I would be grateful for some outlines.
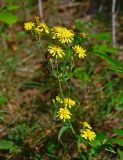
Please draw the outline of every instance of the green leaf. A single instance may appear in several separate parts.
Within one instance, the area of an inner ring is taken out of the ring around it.
[[[7,150],[11,150],[9,149],[13,148],[14,144],[12,141],[6,140],[0,140],[0,149]]]
[[[116,153],[112,147],[109,147],[107,148],[104,149],[110,152],[115,154]]]
[[[123,91],[121,91],[117,97],[116,100],[116,104],[118,105],[123,104]]]
[[[95,45],[93,46],[93,50],[94,52],[103,53],[115,53],[119,50],[116,48],[110,47],[104,44],[100,45]]]
[[[123,160],[123,151],[122,151],[118,149],[118,153],[120,157],[120,160]]]
[[[106,138],[105,134],[101,133],[97,133],[96,136],[96,140],[102,141]]]
[[[96,51],[98,52],[93,53],[96,55],[107,61],[107,62],[110,66],[110,69],[114,70],[120,73],[123,73],[123,64],[117,60],[113,59],[105,53],[103,53]]]
[[[92,140],[94,141],[90,141],[89,144],[93,147],[101,146],[101,142],[98,140]]]
[[[103,145],[107,140],[105,135],[102,133],[97,133],[96,136],[95,140],[94,140],[88,143],[90,144],[90,145],[94,147]]]
[[[80,154],[80,156],[82,159],[83,160],[87,160],[87,156],[85,152],[84,152]]]
[[[123,129],[113,129],[113,131],[119,135],[123,136]]]
[[[96,34],[98,33],[92,34],[89,36],[92,38],[96,38],[98,40],[102,40],[100,41],[104,40],[107,41],[111,39],[110,33],[108,32],[102,32],[104,33],[100,33]]]
[[[58,140],[62,139],[61,138],[61,137],[65,131],[69,128],[70,128],[70,127],[66,125],[67,126],[62,126],[62,127],[59,131],[58,136]]]
[[[113,141],[121,146],[123,146],[123,139],[114,139]]]
[[[11,11],[19,9],[21,7],[18,5],[8,5],[7,7],[7,11]]]
[[[1,12],[0,15],[0,21],[5,23],[11,26],[12,25],[18,21],[20,19],[15,15],[14,14],[7,12],[9,13],[5,13]]]

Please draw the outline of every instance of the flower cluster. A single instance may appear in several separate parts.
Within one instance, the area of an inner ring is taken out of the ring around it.
[[[90,126],[91,125],[86,122],[82,122],[83,128],[80,130],[81,136],[82,137],[87,140],[91,141],[95,139],[96,135],[94,131],[92,131],[92,127]]]
[[[33,30],[36,32],[34,33],[41,34],[42,32],[46,33],[49,33],[49,29],[45,23],[41,23],[39,20],[39,17],[35,17],[36,22],[34,23],[35,22],[30,22],[24,23],[24,26],[25,30],[30,31],[28,30]]]
[[[72,115],[69,109],[70,107],[71,109],[71,107],[76,105],[76,102],[70,98],[64,98],[63,100],[58,96],[56,96],[56,102],[59,104],[61,104],[59,105],[63,107],[60,107],[59,111],[57,113],[57,118],[58,116],[61,120],[65,121],[71,118],[71,114]]]
[[[72,54],[70,55],[77,56],[82,59],[87,55],[85,54],[86,50],[80,45],[73,45],[74,43],[73,44],[75,33],[71,30],[61,26],[56,26],[52,28],[49,28],[45,23],[41,22],[40,23],[39,17],[35,17],[35,22],[30,22],[24,23],[24,26],[25,30],[30,31],[28,30],[34,31],[35,34],[40,37],[42,33],[50,34],[49,35],[49,37],[53,43],[48,46],[48,51],[51,56],[57,58],[55,59],[64,58],[67,53],[65,53],[63,46],[64,45],[66,46],[66,50],[69,46],[69,50],[70,48]],[[85,38],[86,36],[87,35],[83,32],[78,34],[79,36]],[[53,41],[54,40],[56,41]]]

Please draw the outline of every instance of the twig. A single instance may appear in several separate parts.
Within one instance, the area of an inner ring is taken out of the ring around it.
[[[43,12],[42,1],[43,0],[38,0],[38,4],[39,12],[39,16],[42,22],[44,22]]]
[[[116,46],[116,15],[115,10],[116,4],[116,0],[112,0],[112,40],[113,46]]]

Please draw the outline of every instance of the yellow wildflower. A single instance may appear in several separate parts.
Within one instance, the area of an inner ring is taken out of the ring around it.
[[[58,95],[57,97],[56,95],[56,101],[59,103],[63,103],[63,102]]]
[[[36,32],[40,34],[40,33],[45,32],[45,33],[49,33],[49,29],[46,25],[45,23],[39,23],[39,24],[35,29]]]
[[[84,38],[86,38],[87,34],[83,32],[78,34],[80,35],[80,36]]]
[[[48,50],[51,55],[57,58],[61,58],[65,55],[61,47],[56,45],[52,45],[48,47]]]
[[[79,45],[75,45],[73,48],[73,49],[77,55],[78,54],[79,54],[79,58],[83,58],[87,55],[84,53],[87,51],[85,50],[80,46]]]
[[[44,29],[40,28],[40,26],[37,26],[35,29],[35,31],[39,34],[43,32],[43,30]]]
[[[85,128],[92,129],[92,127],[90,126],[91,125],[86,122],[79,122],[82,123],[83,127]]]
[[[87,129],[82,129],[81,132],[81,136],[87,140],[91,141],[95,139],[96,135],[95,132],[91,131],[93,130]]]
[[[61,43],[65,44],[63,43],[71,43],[74,37],[74,33],[70,30],[67,29],[67,28],[59,26],[57,26],[53,28],[52,31],[53,35],[53,39],[58,39]]]
[[[32,22],[26,22],[28,23],[24,23],[24,26],[25,30],[30,30],[34,27],[34,23]]]
[[[59,115],[57,115],[60,119],[64,121],[68,119],[69,120],[70,119],[72,114],[70,112],[67,108],[60,108],[58,112],[56,113]]]
[[[72,108],[71,107],[76,105],[76,102],[70,98],[64,98],[63,102],[65,106],[66,107]]]

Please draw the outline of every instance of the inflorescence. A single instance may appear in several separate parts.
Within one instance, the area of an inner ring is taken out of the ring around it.
[[[48,34],[52,42],[47,48],[49,49],[47,49],[51,56],[57,59],[62,58],[64,58],[66,55],[63,45],[65,45],[67,47],[68,44],[71,49],[73,56],[78,56],[78,58],[83,59],[86,55],[86,50],[80,45],[73,44],[75,33],[71,30],[61,26],[57,26],[50,28],[44,23],[42,22],[40,22],[39,17],[35,17],[35,21],[33,22],[28,22],[24,23],[24,29],[28,31],[32,31],[33,34],[34,32],[37,36],[41,37],[42,34]],[[86,36],[85,32],[77,34],[80,35],[78,36],[85,38]]]
[[[74,41],[75,39],[76,33],[74,33],[74,31],[61,26],[49,27],[44,23],[42,22],[40,22],[39,17],[35,17],[35,21],[34,22],[30,22],[24,23],[24,29],[27,31],[31,31],[33,35],[36,35],[36,41],[38,37],[40,41],[43,34],[44,35],[49,38],[49,42],[51,43],[48,43],[47,50],[49,53],[50,58],[50,62],[54,63],[53,62],[52,59],[54,58],[55,60],[59,59],[63,59],[63,62],[65,57],[68,57],[68,55],[66,54],[70,53],[66,51],[68,48],[71,53],[70,56],[71,57],[83,59],[84,59],[86,55],[86,51],[81,45],[81,44]],[[77,105],[76,101],[75,101],[69,97],[63,97],[56,96],[55,100],[54,101],[57,106],[57,113],[56,117],[60,119],[61,121],[66,122],[70,121],[72,116],[72,111],[73,107],[77,106]],[[81,122],[82,126],[82,129],[80,129],[80,136],[86,140],[91,141],[95,139],[96,135],[91,126],[86,122]],[[78,36],[81,37],[86,38],[86,33],[82,32],[83,33],[78,33]]]

